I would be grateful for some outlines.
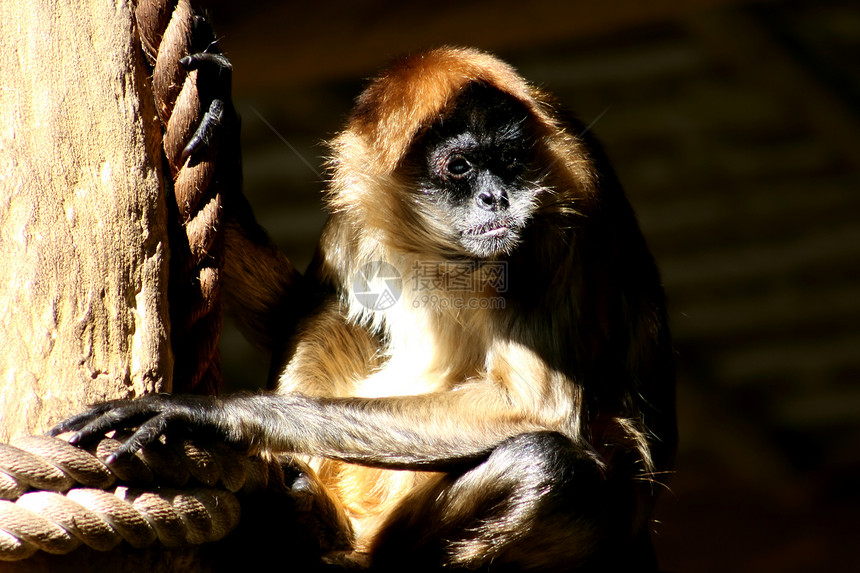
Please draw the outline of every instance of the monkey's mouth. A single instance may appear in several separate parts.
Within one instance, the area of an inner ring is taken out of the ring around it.
[[[479,233],[478,236],[485,237],[487,238],[504,236],[510,232],[510,228],[506,226],[500,226],[498,227],[492,228],[485,231]]]
[[[515,220],[506,219],[501,221],[497,220],[466,229],[461,236],[461,244],[473,255],[479,257],[491,257],[510,252],[518,244],[520,225],[516,224]]]
[[[503,237],[512,231],[514,226],[512,221],[506,220],[502,221],[497,221],[478,226],[467,230],[465,234],[471,237],[484,238],[488,238]]]

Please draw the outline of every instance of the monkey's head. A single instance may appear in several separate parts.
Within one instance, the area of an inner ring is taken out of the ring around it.
[[[520,102],[490,85],[474,83],[468,85],[457,95],[449,110],[417,135],[399,169],[414,183],[413,202],[449,229],[446,239],[459,245],[469,255],[483,259],[511,252],[521,240],[523,231],[535,212],[542,192],[541,173],[535,166],[536,135],[528,112]]]
[[[592,184],[587,154],[576,139],[569,136],[554,115],[545,95],[525,82],[510,66],[487,54],[475,50],[444,48],[409,57],[395,64],[374,81],[360,97],[346,129],[333,141],[333,177],[329,199],[331,206],[349,225],[360,244],[368,237],[383,244],[389,255],[392,249],[420,254],[456,258],[491,259],[509,255],[527,239],[534,219],[545,214],[574,213],[573,205],[587,195]]]

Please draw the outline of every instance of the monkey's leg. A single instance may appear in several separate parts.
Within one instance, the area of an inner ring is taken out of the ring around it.
[[[437,570],[441,567],[499,571],[569,571],[592,565],[597,552],[603,553],[600,567],[606,566],[607,553],[617,553],[617,548],[605,549],[603,543],[618,520],[630,514],[630,498],[622,491],[616,491],[602,475],[596,463],[565,437],[552,431],[522,435],[509,439],[496,448],[482,464],[460,474],[447,474],[406,498],[378,536],[371,554],[375,569],[384,571],[405,570]],[[608,555],[611,561],[630,556]]]
[[[213,571],[273,571],[273,555],[278,555],[282,565],[274,570],[308,573],[356,568],[359,563],[350,559],[353,540],[352,529],[342,505],[327,489],[313,470],[291,455],[274,456],[268,467],[269,474],[267,487],[261,488],[249,488],[241,492],[242,515],[238,525],[224,542],[207,545],[204,549],[213,566]],[[331,561],[339,559],[336,567]]]

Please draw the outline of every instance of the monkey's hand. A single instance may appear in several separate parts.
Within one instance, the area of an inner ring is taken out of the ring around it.
[[[232,66],[228,59],[221,54],[206,51],[183,57],[179,62],[187,71],[198,70],[197,86],[203,105],[206,110],[196,130],[182,152],[183,159],[202,152],[209,148],[216,148],[219,142],[230,137],[238,138],[238,117],[232,106],[231,92],[232,80]],[[222,133],[226,130],[231,133],[226,138]]]
[[[150,394],[137,399],[109,401],[95,406],[83,413],[63,421],[49,431],[51,436],[70,431],[76,432],[69,438],[69,443],[82,445],[97,439],[112,430],[134,429],[134,433],[105,461],[109,464],[121,458],[133,455],[136,451],[153,443],[162,435],[178,435],[211,437],[228,442],[236,442],[230,439],[230,432],[218,421],[223,419],[223,404],[218,398],[207,396]]]

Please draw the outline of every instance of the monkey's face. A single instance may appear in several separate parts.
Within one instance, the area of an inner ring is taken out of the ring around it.
[[[534,138],[530,132],[529,114],[522,104],[500,91],[481,85],[473,85],[460,94],[450,112],[446,114],[420,138],[409,156],[417,183],[418,201],[426,202],[449,229],[461,249],[469,255],[480,258],[490,258],[509,254],[520,243],[524,229],[532,217],[542,188],[534,165]]]

